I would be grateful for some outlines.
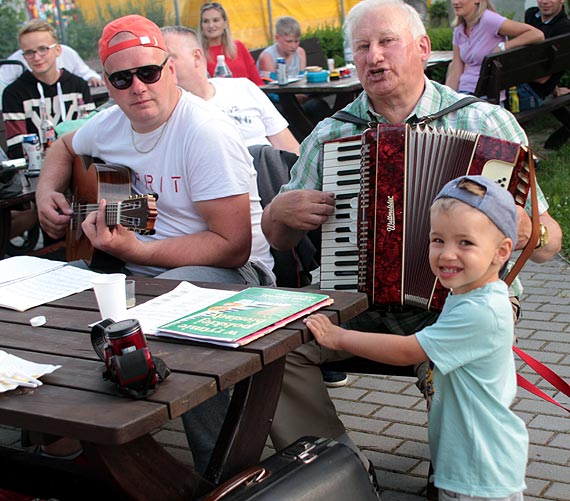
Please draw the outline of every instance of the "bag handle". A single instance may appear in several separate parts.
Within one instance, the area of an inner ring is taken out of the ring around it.
[[[233,477],[210,493],[204,498],[204,501],[219,501],[236,489],[244,485],[257,484],[261,482],[270,475],[270,472],[261,466],[257,465],[249,468]]]

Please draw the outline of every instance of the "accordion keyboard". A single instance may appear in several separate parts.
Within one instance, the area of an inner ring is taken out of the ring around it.
[[[335,193],[335,212],[322,227],[322,239],[320,288],[326,290],[337,290],[358,291],[358,254],[357,235],[358,213],[358,197],[360,189],[361,142],[361,135],[350,140],[325,143],[323,150],[323,191]]]

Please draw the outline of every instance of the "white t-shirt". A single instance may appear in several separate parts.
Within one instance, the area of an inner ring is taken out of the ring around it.
[[[273,261],[268,244],[261,230],[261,220],[262,210],[258,193],[256,175],[252,160],[236,128],[225,115],[205,101],[183,90],[180,100],[167,123],[150,133],[140,134],[132,131],[130,121],[117,105],[113,106],[99,113],[81,127],[73,137],[73,148],[79,154],[97,157],[108,163],[126,166],[133,170],[132,189],[138,193],[157,193],[159,197],[157,203],[158,216],[155,225],[156,234],[152,235],[137,235],[142,241],[158,240],[196,233],[207,229],[206,223],[194,208],[194,202],[210,200],[246,193],[250,194],[252,225],[252,248],[250,260],[262,265],[271,273]],[[155,275],[165,270],[161,268],[129,264],[128,268],[131,272]],[[137,153],[133,145],[134,140],[139,150],[148,151],[156,142],[156,147],[146,154]]]
[[[209,80],[215,87],[216,93],[209,101],[232,119],[240,131],[247,146],[270,143],[267,137],[277,134],[287,128],[288,123],[275,107],[266,94],[248,78],[213,78]]]

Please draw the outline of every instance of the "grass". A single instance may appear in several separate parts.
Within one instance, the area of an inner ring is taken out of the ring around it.
[[[540,159],[537,169],[538,182],[546,197],[550,206],[549,212],[557,221],[561,227],[563,234],[562,253],[566,258],[570,257],[570,140],[559,150],[544,150],[544,143],[551,133],[559,127],[560,123],[550,115],[525,126],[530,145]]]

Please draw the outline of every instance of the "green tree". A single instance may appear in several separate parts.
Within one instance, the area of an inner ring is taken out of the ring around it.
[[[5,59],[16,50],[18,49],[17,34],[24,20],[24,13],[17,10],[10,6],[3,4],[2,0],[0,0],[0,59]]]
[[[163,26],[170,23],[167,22],[163,3],[147,0],[143,3],[138,3],[130,2],[124,5],[102,4],[97,5],[98,13],[96,21],[87,21],[83,15],[82,11],[78,8],[66,11],[64,15],[70,19],[67,29],[67,43],[76,50],[85,59],[96,57],[98,53],[98,49],[97,45],[104,26],[112,20],[130,14],[138,14],[143,15],[153,21],[159,26]]]

